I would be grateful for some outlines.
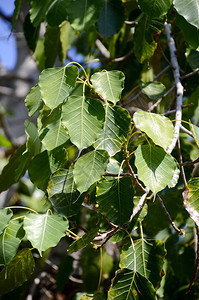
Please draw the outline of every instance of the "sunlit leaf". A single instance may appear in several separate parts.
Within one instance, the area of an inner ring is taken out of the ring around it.
[[[143,93],[147,95],[150,99],[154,99],[157,100],[163,96],[166,90],[166,88],[162,83],[157,81],[152,81],[154,82],[150,82],[144,83],[143,81],[140,85],[141,88]]]
[[[60,239],[64,236],[65,236],[67,228],[69,227],[68,222],[65,218],[58,215],[49,215],[48,212],[45,214],[34,214],[30,213],[30,214],[25,216],[24,221],[24,229],[26,232],[28,240],[31,242],[32,246],[38,250],[41,256],[42,256],[42,252],[48,249],[48,248],[56,246]]]
[[[12,146],[11,142],[7,139],[0,133],[0,146],[7,147],[7,148],[12,147]]]
[[[94,143],[99,136],[103,127],[104,119],[105,112],[102,104],[99,100],[90,98],[86,98],[83,96],[71,96],[63,106],[63,112],[62,121],[63,125],[67,128],[72,142],[74,144],[81,150],[90,146]]]
[[[155,144],[160,146],[164,148],[165,149],[170,145],[174,136],[174,128],[172,122],[166,117],[153,113],[146,112],[142,111],[138,111],[134,113],[133,120],[137,128],[144,132],[152,139]]]
[[[188,0],[190,1],[182,0],[174,0],[173,4],[178,13],[184,17],[189,23],[198,28],[199,28],[199,5],[197,0]]]
[[[75,252],[87,246],[93,239],[97,234],[98,229],[97,225],[96,227],[91,229],[90,231],[89,229],[89,232],[80,237],[71,244],[68,249],[68,252],[71,253]]]
[[[10,262],[0,273],[0,284],[1,288],[0,291],[0,295],[6,294],[7,293],[22,285],[23,283],[29,279],[34,270],[34,260],[31,252],[30,249],[23,249],[16,254]]]
[[[0,208],[0,234],[2,233],[5,227],[6,227],[13,215],[12,211],[8,208]]]
[[[74,169],[74,175],[75,181],[77,185],[77,189],[82,193],[88,190],[90,186],[99,180],[100,180],[106,169],[107,163],[108,165],[109,156],[106,150],[94,150],[79,158],[75,164]]]
[[[52,68],[44,70],[41,74],[39,78],[39,85],[41,92],[42,98],[45,103],[49,108],[53,109],[55,108],[67,98],[75,85],[77,76],[78,74],[78,68],[75,66],[69,66],[71,67],[63,68]]]
[[[163,149],[153,145],[143,145],[138,147],[135,153],[135,165],[137,169],[138,173],[138,177],[155,195],[159,191],[163,190],[171,181],[173,177],[176,167],[176,163],[173,157],[165,152]]]
[[[199,147],[199,127],[195,125],[190,123],[190,127],[195,141],[198,147]]]
[[[142,11],[143,12],[150,16],[151,18],[155,17],[159,17],[167,13],[173,1],[171,0],[138,0],[138,3]]]
[[[50,4],[51,0],[45,0],[44,2],[39,0],[31,0],[30,5],[31,6],[30,11],[30,17],[31,21],[36,28],[39,25],[43,18],[45,14],[46,10]]]
[[[60,59],[63,65],[65,64],[66,56],[67,56],[67,52],[70,48],[72,45],[73,41],[75,37],[75,32],[68,21],[64,21],[60,26],[60,40],[61,48],[60,55]]]
[[[102,72],[98,72],[94,73],[91,77],[91,81],[95,92],[100,95],[103,99],[111,102],[115,104],[119,101],[121,97],[121,93],[124,87],[124,80],[125,78],[123,73],[119,71],[109,71],[103,70]]]
[[[38,85],[36,85],[32,88],[31,88],[27,96],[26,95],[25,103],[29,111],[29,116],[32,117],[36,112],[42,108],[43,102],[41,96],[40,89]]]
[[[26,128],[27,140],[26,147],[28,152],[33,156],[38,155],[41,149],[41,142],[39,138],[38,131],[36,127],[33,123],[28,120],[26,120],[25,123]]]

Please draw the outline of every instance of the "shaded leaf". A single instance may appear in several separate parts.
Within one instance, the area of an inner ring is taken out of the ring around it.
[[[26,131],[27,136],[27,140],[26,147],[28,152],[33,156],[38,155],[41,149],[41,142],[39,138],[38,131],[36,127],[33,123],[28,120],[26,120],[24,124],[26,127],[25,131]]]
[[[48,9],[46,13],[46,18],[49,25],[53,26],[57,26],[67,19],[67,10],[69,9],[71,1],[67,0],[56,0],[52,2]]]
[[[67,98],[75,85],[77,76],[78,74],[78,68],[75,66],[69,66],[71,67],[56,68],[52,68],[44,70],[41,74],[39,78],[39,85],[41,92],[42,98],[45,103],[49,108],[53,109],[55,108]]]
[[[77,185],[77,189],[82,193],[88,190],[90,186],[99,180],[100,180],[106,169],[107,163],[108,165],[109,156],[106,150],[94,150],[79,158],[75,164],[74,169],[74,175],[75,181]]]
[[[125,17],[124,11],[124,7],[121,2],[122,1],[114,0],[106,0],[104,1],[103,2],[103,8],[100,14],[97,25],[99,33],[106,39],[117,33],[123,25]]]
[[[192,69],[195,70],[199,68],[199,51],[193,49],[190,51],[190,55],[189,53],[187,60]]]
[[[124,141],[130,129],[131,119],[130,115],[128,114],[127,110],[124,109],[118,106],[114,106],[110,105],[107,103],[105,107],[105,117],[104,126],[100,136],[99,137],[95,144],[95,147],[106,150],[109,154],[111,156],[113,156],[117,151],[121,149],[121,145]]]
[[[58,27],[52,27],[49,25],[47,25],[46,30],[44,37],[44,46],[45,64],[45,68],[51,68],[54,66],[55,62],[60,50],[60,28]]]
[[[23,0],[15,0],[14,5],[15,7],[12,19],[12,27],[11,31],[13,31],[14,28],[17,20],[18,18],[18,17],[21,7]]]
[[[185,41],[189,44],[195,49],[199,46],[199,29],[198,29],[194,26],[187,22],[183,17],[176,13],[176,23],[178,27],[182,30]]]
[[[154,82],[145,82],[147,83],[141,82],[140,86],[142,90],[142,93],[146,94],[150,99],[153,99],[157,100],[163,96],[166,90],[165,86],[160,82],[156,81],[152,81]]]
[[[28,249],[24,249],[20,251],[19,251],[10,262],[0,273],[0,284],[1,288],[0,291],[0,295],[6,294],[7,293],[22,285],[23,283],[29,279],[34,270],[34,260],[31,251]]]
[[[35,50],[34,55],[37,65],[38,69],[41,71],[45,69],[45,61],[44,44],[44,36],[43,38],[37,41],[37,44]]]
[[[97,186],[96,200],[99,205],[99,211],[111,222],[120,226],[122,226],[125,222],[129,221],[131,215],[133,211],[133,194],[132,179],[128,177],[123,177],[123,178],[111,180],[104,180],[100,182]]]
[[[199,29],[199,6],[198,1],[194,0],[188,0],[190,1],[182,0],[174,0],[173,4],[178,13],[184,17],[188,22]]]
[[[69,21],[74,29],[81,32],[82,31],[89,29],[98,19],[102,8],[102,0],[75,0],[70,3],[70,8],[68,11],[68,15]]]
[[[167,13],[173,1],[171,0],[138,0],[138,3],[142,11],[143,12],[150,16],[151,18],[155,17],[159,17]]]
[[[30,9],[30,19],[34,26],[37,27],[43,19],[45,15],[45,13],[52,0],[47,0],[43,1],[37,0],[32,0],[30,3],[31,8]]]
[[[39,86],[37,84],[32,88],[31,88],[27,96],[26,95],[25,103],[29,111],[29,116],[32,117],[36,112],[42,108],[43,102],[42,100]]]
[[[49,159],[50,170],[52,174],[54,173],[61,168],[64,168],[69,157],[68,153],[70,152],[70,146],[69,144],[69,148],[67,144],[66,145],[62,145],[56,148],[55,148],[48,153]]]
[[[176,163],[173,157],[165,152],[163,149],[153,145],[143,145],[138,147],[135,153],[135,165],[137,169],[138,173],[138,177],[155,195],[159,191],[163,190],[171,181],[173,177],[176,167]]]
[[[195,125],[190,123],[190,128],[192,132],[194,139],[198,147],[199,147],[199,127]]]
[[[75,252],[85,247],[91,242],[92,242],[92,241],[97,234],[98,230],[98,227],[97,227],[90,229],[89,232],[80,237],[71,244],[68,249],[68,252],[71,253]]]
[[[22,225],[23,225],[21,220],[11,220],[4,230],[4,231],[0,236],[0,265],[6,265],[9,263],[16,253],[19,245],[24,235],[24,231],[22,227]]]
[[[71,48],[73,41],[75,37],[75,32],[68,21],[65,21],[61,24],[60,29],[60,40],[61,48],[60,55],[60,59],[63,66],[65,63],[66,58],[67,54],[67,51]]]
[[[165,149],[170,145],[174,136],[174,128],[172,122],[166,117],[153,113],[151,113],[143,111],[138,111],[134,113],[133,120],[137,128],[144,132],[152,139],[155,144],[160,146]]]
[[[108,293],[108,300],[120,299],[125,300],[132,300],[136,299],[145,300],[145,299],[150,300],[156,300],[155,291],[152,284],[144,277],[140,274],[134,271],[125,268],[116,272],[116,276],[113,280],[111,287]]]
[[[166,252],[163,242],[158,240],[147,240],[143,238],[135,241],[133,246],[128,238],[123,245],[121,254],[120,259],[120,267],[129,269],[139,273],[150,281],[156,289],[157,289],[162,278],[161,274],[163,268]]]
[[[115,104],[119,101],[121,97],[121,93],[124,87],[124,78],[125,80],[124,74],[120,71],[110,71],[102,70],[104,71],[94,73],[91,77],[91,81],[93,86],[94,91],[98,94],[105,100],[109,101]]]
[[[2,233],[5,227],[6,227],[13,215],[13,213],[11,209],[7,208],[0,208],[0,234]]]
[[[86,98],[83,96],[71,96],[63,106],[63,112],[62,121],[63,125],[67,128],[72,142],[74,144],[81,150],[90,146],[94,143],[100,134],[103,126],[105,112],[102,104],[99,100],[91,98]]]
[[[65,218],[58,215],[49,215],[48,212],[45,214],[34,214],[30,213],[30,214],[25,216],[24,221],[24,229],[26,232],[28,240],[31,242],[32,246],[38,250],[41,256],[42,256],[42,251],[44,251],[51,247],[52,247],[56,246],[60,239],[64,236],[65,236],[67,228],[69,227],[68,222]]]
[[[30,18],[30,14],[28,13],[25,18],[23,25],[24,36],[25,36],[27,43],[30,49],[34,52],[36,47],[36,45],[39,35],[40,26],[36,27],[32,25]]]

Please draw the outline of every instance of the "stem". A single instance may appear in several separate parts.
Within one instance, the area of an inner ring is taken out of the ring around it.
[[[30,211],[36,214],[40,214],[39,213],[32,209],[27,207],[19,206],[10,206],[5,208],[13,209],[17,208],[18,209],[25,209]]]
[[[130,218],[130,223],[136,215],[141,211],[143,207],[147,196],[149,192],[149,190],[144,194],[143,194],[135,208],[134,207],[133,212]]]
[[[69,62],[65,67],[65,68],[72,64],[79,66],[82,70],[87,80],[88,80],[88,76],[85,70],[82,65],[76,62]]]
[[[185,188],[187,184],[187,183],[185,174],[183,164],[182,156],[180,148],[180,141],[178,138],[177,143],[177,148],[179,160],[180,166],[181,175],[184,183]]]
[[[102,247],[100,247],[100,270],[99,279],[98,286],[97,290],[100,291],[100,287],[102,279],[103,269],[102,253]]]

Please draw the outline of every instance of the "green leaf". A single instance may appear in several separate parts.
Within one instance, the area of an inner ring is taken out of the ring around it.
[[[137,128],[144,132],[152,139],[155,144],[160,146],[165,149],[170,145],[174,136],[174,128],[172,122],[166,117],[153,113],[151,113],[143,111],[138,111],[134,113],[133,120]]]
[[[53,206],[57,212],[66,216],[69,216],[77,214],[81,206],[84,197],[80,195],[80,194],[77,190],[76,184],[75,184],[73,175],[73,171],[74,170],[71,169],[67,170],[60,170],[55,173],[52,175],[48,185],[48,192],[50,199],[51,202]]]
[[[48,9],[46,13],[46,18],[49,25],[53,26],[57,26],[67,19],[68,12],[67,12],[70,6],[70,0],[56,0],[52,2]]]
[[[168,185],[169,188],[171,188],[175,187],[178,182],[180,173],[180,169],[178,164],[177,161],[175,161],[176,165],[176,167],[171,181]]]
[[[52,0],[46,0],[41,2],[40,0],[32,0],[30,3],[31,8],[30,9],[30,19],[34,26],[37,27],[43,19],[45,15],[46,11]]]
[[[0,192],[7,190],[11,185],[18,182],[21,177],[23,177],[28,167],[31,157],[29,153],[24,153],[25,149],[26,149],[25,145],[23,145],[19,148],[18,148],[10,159],[7,165],[4,167],[0,176]]]
[[[37,41],[39,36],[40,26],[36,27],[32,25],[30,18],[30,14],[28,13],[25,18],[23,25],[23,29],[25,38],[29,48],[34,52],[35,50]]]
[[[12,27],[11,31],[13,31],[14,28],[17,20],[18,18],[18,17],[21,7],[23,0],[15,0],[14,5],[15,7],[12,19]]]
[[[174,0],[173,5],[174,3],[174,7],[180,15],[182,15],[188,22],[194,26],[199,29],[199,5],[197,0],[188,0],[190,1],[182,0]]]
[[[199,147],[199,127],[195,125],[190,123],[190,128],[193,135],[195,141],[198,147]]]
[[[134,37],[134,52],[136,57],[140,63],[142,63],[150,59],[157,47],[157,45],[154,41],[152,35],[150,34],[149,38],[148,35],[149,35],[147,32],[149,24],[147,22],[148,20],[146,15],[143,15],[143,16],[139,21],[138,25],[136,27]]]
[[[98,227],[96,227],[91,229],[90,229],[88,233],[85,234],[76,240],[69,246],[68,251],[70,253],[76,252],[81,249],[85,247],[91,242],[92,242],[93,238],[97,235],[98,229]]]
[[[173,157],[165,152],[163,149],[153,145],[143,145],[138,147],[135,153],[135,165],[137,169],[138,173],[138,178],[155,194],[160,191],[164,189],[171,181],[173,177],[176,167],[176,163]]]
[[[198,29],[194,26],[187,22],[183,17],[176,13],[176,23],[178,27],[182,30],[185,41],[195,49],[199,46],[199,29]]]
[[[52,68],[44,70],[41,74],[39,78],[39,85],[41,92],[42,98],[45,103],[49,108],[53,110],[55,108],[65,100],[69,95],[75,85],[78,74],[78,68],[75,66],[69,66],[71,67],[57,68]]]
[[[198,214],[199,214],[199,177],[195,177],[190,180],[187,185],[188,191],[188,202],[192,209]]]
[[[73,41],[75,37],[75,32],[72,27],[71,27],[69,22],[65,21],[61,24],[60,29],[60,40],[61,48],[60,55],[60,59],[63,65],[65,64],[66,56],[67,56],[67,52],[70,48],[72,45]]]
[[[116,272],[116,275],[113,281],[110,289],[108,293],[108,300],[120,299],[125,300],[132,300],[136,299],[145,300],[145,299],[150,300],[156,300],[155,291],[152,284],[144,277],[140,274],[134,271],[125,268]]]
[[[67,128],[72,142],[74,144],[78,147],[80,151],[92,145],[100,135],[103,126],[105,113],[102,103],[97,99],[90,98],[86,98],[83,96],[71,96],[63,106],[63,114],[62,121],[63,125]]]
[[[26,129],[25,129],[27,136],[27,140],[26,147],[28,152],[33,156],[34,156],[40,153],[41,147],[41,142],[39,138],[37,127],[31,122],[28,120],[26,120],[25,123]]]
[[[128,238],[123,245],[121,254],[120,259],[120,267],[129,269],[137,272],[149,280],[153,285],[155,289],[157,289],[162,278],[161,274],[163,268],[166,252],[163,242],[158,240],[147,240],[143,238],[135,241],[133,246]]]
[[[45,151],[41,153],[34,157],[29,166],[28,171],[29,176],[31,181],[40,189],[45,191],[47,187],[48,182],[50,177],[51,172],[50,168],[49,157],[47,151]]]
[[[111,222],[120,226],[122,226],[125,222],[129,221],[131,215],[133,211],[133,195],[134,193],[132,185],[132,179],[128,177],[118,178],[120,179],[108,180],[104,180],[100,182],[97,186],[96,200],[99,205],[99,211]]]
[[[159,17],[166,14],[168,11],[173,1],[171,0],[138,0],[138,4],[143,12],[150,16],[151,18],[155,17]]]
[[[72,27],[76,30],[81,32],[82,31],[89,29],[98,20],[102,7],[102,0],[75,0],[70,3],[70,8],[68,11],[68,17]]]
[[[163,96],[166,90],[166,88],[162,83],[157,81],[152,81],[154,82],[145,82],[147,83],[141,82],[140,86],[142,90],[142,93],[146,94],[150,99],[154,99],[157,100]]]
[[[0,234],[2,233],[5,227],[6,227],[13,215],[13,213],[11,209],[7,208],[0,208]]]
[[[34,55],[37,65],[38,69],[41,71],[45,69],[45,56],[44,49],[45,51],[44,46],[44,36],[42,39],[38,40],[35,50]]]
[[[4,230],[4,231],[0,236],[0,265],[6,265],[9,263],[16,253],[19,245],[24,235],[24,231],[22,227],[22,220],[11,220]]]
[[[82,296],[80,300],[105,300],[106,298],[104,294],[101,292],[99,291],[93,294],[89,294],[83,295]]]
[[[45,68],[50,68],[54,66],[55,62],[60,50],[60,28],[58,27],[51,27],[49,24],[46,28],[46,31],[44,37],[44,46],[45,64]]]
[[[100,14],[99,19],[97,25],[99,33],[106,39],[112,36],[118,32],[122,26],[124,22],[125,16],[124,11],[124,7],[121,2],[122,1],[112,0],[107,0],[103,1],[103,8]]]
[[[67,143],[66,145],[62,145],[52,150],[48,153],[49,158],[50,170],[52,174],[54,173],[61,168],[64,168],[66,164],[66,162],[69,158],[69,154],[68,154],[70,151],[70,143],[68,147]]]
[[[77,185],[77,189],[82,193],[88,190],[90,186],[99,180],[100,180],[106,169],[107,163],[108,165],[109,156],[106,150],[94,150],[79,158],[75,164],[74,169],[74,175],[75,181]]]
[[[121,93],[124,87],[124,81],[125,77],[123,73],[120,71],[110,71],[102,70],[104,71],[94,73],[91,77],[91,81],[93,86],[94,91],[98,94],[105,100],[109,101],[115,104],[119,101],[121,97]]]
[[[199,51],[193,49],[190,51],[190,55],[189,53],[187,60],[192,69],[195,70],[199,68]]]
[[[32,88],[31,88],[27,96],[26,95],[25,103],[29,111],[29,116],[32,117],[36,112],[42,108],[43,102],[42,100],[39,86],[37,84]]]
[[[57,147],[64,144],[65,143],[69,140],[69,136],[63,126],[61,122],[62,113],[59,109],[54,116],[54,119],[43,129],[40,138],[41,136],[42,143],[48,151],[52,150]]]
[[[2,146],[7,148],[12,147],[12,145],[10,141],[8,140],[0,133],[0,146]]]
[[[33,214],[31,213],[24,218],[24,229],[26,232],[28,240],[31,242],[32,246],[38,250],[41,256],[42,256],[42,251],[44,251],[51,247],[52,247],[56,246],[60,239],[64,236],[65,236],[67,228],[69,227],[68,222],[65,218],[57,215],[49,215],[48,212],[45,214]]]
[[[28,249],[24,249],[20,251],[19,251],[10,262],[0,273],[0,284],[1,288],[0,291],[0,295],[6,294],[7,293],[22,285],[23,283],[29,279],[34,270],[34,260],[31,251]]]

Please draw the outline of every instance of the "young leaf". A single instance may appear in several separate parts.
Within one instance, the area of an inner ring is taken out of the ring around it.
[[[27,96],[26,95],[25,103],[29,111],[29,116],[32,117],[36,112],[42,108],[43,102],[42,100],[39,86],[37,84],[32,88],[31,88]]]
[[[124,81],[125,77],[123,73],[119,71],[110,71],[102,70],[104,71],[94,73],[91,77],[91,81],[95,92],[100,95],[103,99],[111,102],[115,104],[119,101],[121,97],[121,93],[124,87]]]
[[[33,156],[34,156],[40,153],[41,147],[41,142],[39,138],[38,131],[36,127],[33,123],[28,120],[26,120],[24,126],[25,124],[26,128],[25,130],[27,135],[27,140],[26,147],[28,152]]]
[[[150,82],[144,83],[143,81],[140,85],[141,89],[142,89],[142,93],[146,94],[150,99],[154,99],[157,100],[163,96],[166,90],[166,88],[162,83],[157,81],[152,81],[154,82]]]
[[[11,210],[7,208],[0,208],[0,234],[2,233],[5,227],[6,227],[13,215],[13,214],[12,210]]]
[[[195,125],[190,123],[190,128],[192,132],[194,139],[198,147],[199,147],[199,127]]]
[[[40,138],[41,136],[42,143],[48,151],[52,150],[57,147],[64,144],[65,143],[69,140],[69,136],[66,131],[62,125],[61,121],[62,113],[61,111],[57,111],[51,123],[50,123],[43,129]]]
[[[63,106],[63,114],[62,121],[63,125],[67,128],[72,142],[74,144],[78,147],[80,151],[92,145],[96,140],[100,134],[103,126],[105,112],[102,104],[99,100],[91,98],[86,98],[83,96],[71,96]]]
[[[57,68],[53,68],[47,69],[43,71],[42,72],[39,78],[39,85],[41,92],[42,98],[46,105],[52,110],[55,108],[65,100],[69,95],[75,85],[77,76],[78,74],[78,68],[75,66],[71,66],[69,67]]]
[[[169,9],[172,4],[172,0],[138,0],[138,4],[143,12],[150,16],[151,18],[155,17],[159,17],[167,13]]]
[[[34,260],[31,252],[30,249],[23,249],[17,253],[9,263],[0,273],[0,284],[1,288],[0,291],[0,295],[6,294],[7,293],[22,285],[23,283],[29,279],[34,270]]]
[[[194,26],[199,29],[199,8],[198,1],[192,0],[187,1],[185,0],[174,0],[174,7],[180,15],[182,15],[188,22]]]
[[[140,274],[134,271],[125,268],[116,272],[116,275],[113,281],[110,289],[108,293],[108,300],[113,300],[118,299],[127,300],[140,299],[155,300],[156,298],[155,294],[155,290],[152,284],[144,277]]]
[[[93,228],[87,233],[82,236],[76,240],[69,246],[68,251],[70,253],[76,252],[77,251],[87,246],[93,239],[97,234],[98,230],[98,227],[94,227],[96,228]]]
[[[108,165],[109,156],[106,150],[94,150],[79,158],[75,164],[74,169],[74,175],[75,181],[77,185],[77,189],[82,193],[88,190],[90,186],[99,180],[100,180],[106,169],[107,163]]]
[[[19,245],[24,235],[24,231],[22,227],[22,221],[20,220],[11,220],[7,226],[4,230],[4,231],[0,236],[0,265],[6,265],[9,263],[16,253]]]
[[[128,177],[124,177],[119,179],[109,180],[104,180],[99,183],[97,187],[97,196],[96,200],[99,205],[99,211],[111,222],[120,226],[121,226],[128,221],[132,213],[134,204],[133,203],[133,194],[132,179]]]
[[[159,191],[163,190],[171,181],[173,177],[176,167],[176,163],[173,157],[165,152],[163,149],[153,145],[143,145],[138,147],[135,153],[135,165],[137,169],[138,173],[138,177],[155,195]]]
[[[34,248],[37,248],[41,256],[42,256],[42,251],[44,251],[51,247],[52,247],[56,246],[60,239],[66,234],[66,230],[68,229],[68,222],[65,218],[58,215],[49,215],[48,212],[45,214],[32,214],[32,213],[28,215],[24,218],[24,229],[26,232],[28,240],[30,240],[31,243]]]
[[[111,156],[113,156],[121,147],[121,145],[126,137],[130,129],[131,118],[127,111],[119,106],[114,106],[108,104],[108,102],[105,106],[105,117],[104,126],[100,136],[99,137],[95,144],[95,147],[106,150],[109,154]]]
[[[160,146],[165,149],[171,144],[174,134],[174,128],[172,122],[166,117],[156,114],[142,111],[138,111],[134,113],[133,120],[137,128],[144,132],[152,139],[155,144]]]
[[[158,240],[147,240],[143,238],[135,241],[133,246],[128,238],[123,245],[121,254],[120,259],[120,267],[129,269],[137,272],[149,280],[157,290],[160,281],[161,281],[162,277],[161,275],[165,258],[166,252],[163,242]]]
[[[102,0],[78,0],[70,2],[70,8],[68,11],[68,17],[72,27],[76,30],[81,32],[82,31],[86,30],[92,26],[94,24],[95,24],[99,17],[102,7]]]

